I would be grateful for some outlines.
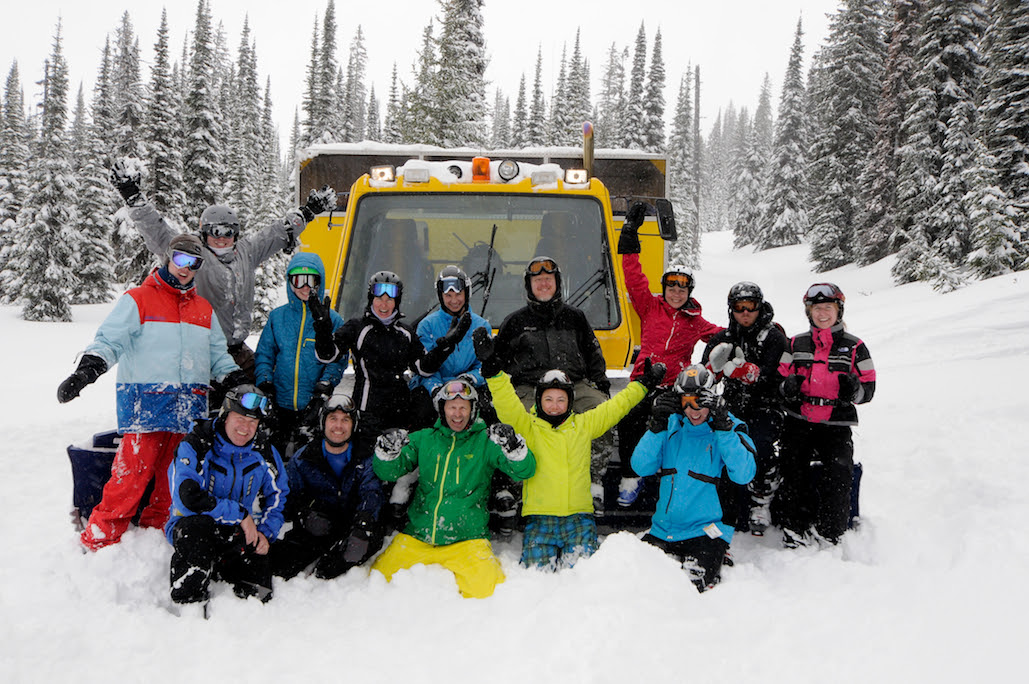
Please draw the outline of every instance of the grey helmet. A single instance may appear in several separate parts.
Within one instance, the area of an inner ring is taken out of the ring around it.
[[[211,205],[204,210],[200,218],[200,230],[202,238],[206,241],[209,234],[218,237],[230,237],[238,238],[240,231],[240,223],[237,213],[229,207],[224,205]]]

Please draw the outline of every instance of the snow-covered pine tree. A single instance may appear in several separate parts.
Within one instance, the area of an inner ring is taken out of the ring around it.
[[[493,111],[493,120],[490,145],[495,149],[503,149],[511,146],[511,117],[510,104],[509,100],[498,87],[495,92]]]
[[[670,196],[675,213],[678,236],[676,241],[669,246],[669,262],[697,266],[700,246],[696,239],[700,231],[696,228],[698,209],[695,201],[697,180],[694,175],[694,137],[693,104],[690,83],[691,75],[689,67],[680,81],[672,127],[667,149]]]
[[[13,61],[7,76],[3,96],[2,121],[0,121],[0,303],[11,303],[17,299],[13,283],[16,274],[9,266],[20,237],[17,220],[28,192],[28,173],[32,135],[25,117],[24,96],[20,82],[18,63]]]
[[[182,132],[180,126],[180,114],[182,106],[181,92],[176,86],[170,63],[168,29],[166,11],[163,11],[157,41],[154,46],[154,59],[152,64],[143,125],[147,165],[144,181],[147,198],[168,221],[174,224],[181,224],[186,201],[183,186]],[[120,206],[121,198],[111,189],[109,193],[114,207]]]
[[[590,88],[590,68],[589,61],[583,56],[580,44],[580,30],[577,29],[576,37],[568,72],[566,105],[571,128],[568,136],[569,144],[575,146],[581,144],[582,126],[584,122],[592,119]]]
[[[551,96],[550,108],[551,112],[547,128],[547,139],[549,145],[569,145],[570,130],[572,123],[568,115],[567,71],[566,44],[562,48],[562,53],[556,85]]]
[[[765,196],[762,200],[762,212],[755,241],[756,248],[761,250],[799,243],[800,236],[806,233],[808,226],[807,208],[805,204],[805,182],[807,126],[805,102],[805,91],[801,73],[803,53],[803,32],[801,20],[798,21],[785,77],[776,121],[770,170],[765,187]]]
[[[322,36],[317,55],[317,84],[313,95],[316,105],[317,118],[313,116],[309,126],[311,133],[310,145],[342,141],[342,104],[340,100],[345,94],[339,83],[341,67],[336,57],[337,47],[337,26],[334,0],[328,0],[322,26]]]
[[[528,116],[526,98],[526,79],[523,71],[520,80],[513,115],[511,129],[510,144],[514,149],[525,147],[528,143]]]
[[[444,147],[459,146],[483,147],[489,137],[486,117],[487,109],[485,75],[488,59],[485,46],[484,21],[482,12],[483,0],[439,0],[442,8],[441,31],[439,42],[439,68],[436,74],[436,92],[439,99],[438,117],[441,143]]]
[[[291,182],[293,156],[288,156],[286,165],[282,164],[280,156],[279,137],[272,118],[273,106],[270,79],[266,83],[261,118],[260,135],[258,141],[258,173],[255,183],[261,191],[258,195],[254,221],[257,227],[262,227],[283,216],[289,205],[293,203],[294,191]],[[290,256],[280,252],[260,265],[255,275],[255,304],[251,329],[255,331],[262,329],[271,310],[281,302],[285,280],[285,268]],[[295,124],[294,136],[299,124]]]
[[[408,143],[441,144],[440,129],[437,110],[440,101],[436,95],[436,73],[438,69],[438,58],[436,52],[433,23],[431,19],[423,31],[422,41],[413,70],[415,83],[407,93],[403,142]]]
[[[728,207],[730,188],[729,160],[732,134],[735,128],[736,116],[735,106],[730,101],[726,111],[719,110],[704,144],[704,153],[701,162],[701,183],[702,202],[706,209],[701,218],[701,232],[721,231],[729,228]]]
[[[222,191],[220,177],[224,135],[224,123],[218,100],[217,61],[215,37],[211,27],[211,17],[208,0],[198,0],[195,25],[186,76],[187,91],[184,101],[184,140],[183,173],[186,204],[184,212],[187,225],[196,225],[204,208],[217,202]]]
[[[595,127],[596,143],[599,147],[619,147],[623,139],[623,128],[625,113],[625,93],[624,89],[625,71],[625,63],[628,58],[627,48],[620,50],[612,42],[604,69]]]
[[[831,19],[828,38],[821,50],[818,70],[809,96],[815,113],[809,155],[812,202],[809,214],[810,258],[819,273],[854,262],[856,222],[861,205],[860,175],[854,171],[865,168],[871,158],[876,131],[886,49],[882,0],[847,0]]]
[[[968,264],[976,277],[984,279],[1028,268],[1029,247],[1022,238],[1013,217],[1016,213],[1011,207],[1011,203],[998,182],[1000,175],[997,171],[997,162],[989,153],[984,144],[976,140],[975,162],[969,172],[970,176],[969,185],[972,189],[965,198],[969,215],[973,225],[971,238],[972,250],[968,257]]]
[[[773,138],[773,126],[771,104],[771,82],[769,76],[766,72],[759,97],[759,103],[752,124],[748,130],[744,145],[743,155],[734,180],[737,206],[736,219],[733,225],[734,239],[734,247],[739,248],[754,242],[762,210],[761,204],[764,193],[764,183],[771,154]]]
[[[71,303],[76,304],[102,303],[111,300],[111,289],[115,282],[110,243],[111,218],[114,208],[111,186],[108,179],[108,170],[103,163],[105,157],[95,126],[89,121],[83,93],[80,86],[72,127],[73,173],[79,184],[76,209],[79,252],[75,256],[76,271],[81,285],[73,291]]]
[[[629,149],[644,149],[646,141],[644,128],[645,122],[645,103],[646,49],[647,49],[644,23],[641,22],[636,38],[632,64],[630,73],[626,105],[624,110],[622,146]]]
[[[655,36],[647,78],[643,93],[644,101],[644,113],[642,129],[643,137],[643,148],[650,151],[658,151],[664,149],[665,143],[664,119],[665,107],[664,91],[665,87],[665,69],[662,52],[662,39],[660,29],[658,29]]]
[[[66,142],[65,126],[67,121],[68,69],[62,50],[61,25],[58,21],[52,49],[44,68],[41,130],[29,174],[29,190],[18,218],[19,235],[9,265],[14,274],[13,290],[23,307],[22,314],[27,321],[70,321],[74,292],[80,286],[75,259],[80,250],[79,235],[75,229],[78,219],[75,210],[77,187]]]
[[[857,264],[869,265],[891,253],[890,236],[897,231],[897,181],[899,160],[897,152],[901,143],[901,129],[904,115],[912,96],[915,42],[922,0],[892,0],[892,15],[876,129],[870,161],[863,171],[859,183],[860,198],[859,212],[856,220],[855,253]]]
[[[542,47],[538,49],[532,98],[526,128],[526,134],[525,146],[541,146],[546,144],[546,121],[545,117],[546,105],[543,93],[542,80]]]
[[[366,110],[366,124],[363,139],[374,141],[382,141],[382,128],[379,102],[375,92],[374,83],[369,88],[369,95]]]
[[[382,132],[382,141],[388,143],[400,143],[402,139],[402,131],[401,124],[403,117],[403,113],[400,109],[400,84],[398,78],[397,65],[394,61],[391,76],[391,81]]]
[[[267,146],[262,136],[262,102],[257,70],[255,49],[251,40],[248,18],[244,23],[237,56],[235,78],[227,87],[229,91],[226,95],[233,105],[225,110],[227,137],[225,149],[227,163],[224,176],[227,182],[224,201],[236,210],[242,225],[252,230],[259,230],[264,224],[257,221],[256,210],[264,190],[257,182],[266,161],[263,157]]]
[[[367,128],[367,97],[368,89],[365,83],[367,62],[368,58],[362,28],[359,24],[350,48],[343,94],[343,105],[341,109],[343,116],[341,135],[344,142],[358,142],[364,139]]]
[[[301,105],[304,115],[297,144],[298,147],[308,147],[317,136],[316,131],[324,117],[319,108],[321,101],[320,93],[321,89],[320,78],[321,74],[319,62],[319,20],[316,15],[312,31],[310,55],[306,70],[305,81],[305,87]]]

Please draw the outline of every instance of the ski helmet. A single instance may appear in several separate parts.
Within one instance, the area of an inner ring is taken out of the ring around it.
[[[727,302],[730,306],[737,301],[746,300],[752,300],[760,303],[764,300],[762,291],[758,285],[749,281],[741,281],[732,286],[728,295]]]
[[[200,218],[200,229],[201,235],[205,242],[208,236],[238,238],[240,231],[240,223],[236,212],[228,206],[222,205],[211,205],[204,210]]]
[[[715,377],[708,368],[701,364],[692,364],[680,372],[673,385],[673,391],[682,396],[684,408],[688,403],[695,408],[701,408],[698,402],[698,398],[711,391],[715,383]]]
[[[464,399],[470,402],[469,426],[476,420],[478,412],[478,394],[472,381],[465,374],[445,382],[433,392],[433,402],[440,418],[446,423],[444,409],[446,401],[458,398]]]
[[[844,314],[844,309],[845,297],[841,289],[833,283],[817,283],[810,286],[805,293],[803,301],[808,319],[811,321],[810,310],[814,304],[830,302],[836,302],[838,309],[838,320],[842,321]]]
[[[385,293],[396,301],[396,311],[399,311],[403,292],[403,283],[399,276],[393,272],[384,270],[374,273],[369,280],[368,285],[368,308],[370,309],[373,298]]]
[[[555,278],[556,291],[554,296],[550,301],[558,301],[561,299],[562,285],[562,278],[560,269],[557,261],[550,257],[541,255],[534,258],[528,263],[524,272],[524,285],[529,301],[534,302],[538,301],[532,293],[531,282],[531,277],[545,273],[553,274]]]
[[[219,413],[219,417],[224,417],[231,411],[247,417],[261,419],[267,416],[271,409],[268,397],[259,389],[251,384],[243,384],[229,390],[226,394]]]
[[[695,287],[695,279],[691,270],[686,266],[679,264],[673,264],[668,266],[661,278],[662,290],[662,297],[665,297],[666,288],[670,283],[681,287],[685,286],[688,292],[688,297],[692,296],[692,293]]]
[[[337,411],[342,411],[350,416],[353,423],[351,437],[356,430],[358,422],[358,409],[350,396],[342,393],[337,394],[333,393],[323,404],[319,411],[319,426],[324,437],[326,421],[329,415]],[[330,441],[330,445],[337,447],[343,445],[334,443]]]
[[[555,426],[563,422],[572,412],[572,407],[574,400],[574,384],[563,370],[553,369],[545,372],[536,384],[535,393],[535,404],[538,417]],[[542,395],[548,389],[559,389],[565,391],[568,397],[568,407],[566,413],[556,416],[551,416],[545,413],[542,407]]]
[[[463,309],[456,313],[461,313],[469,308],[469,299],[471,291],[471,281],[468,275],[456,265],[447,265],[439,273],[436,283],[436,290],[438,299],[441,307],[445,310],[444,299],[443,295],[448,291],[465,292],[465,303]]]

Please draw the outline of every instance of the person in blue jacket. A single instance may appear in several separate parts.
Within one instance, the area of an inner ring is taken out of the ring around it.
[[[367,560],[381,548],[383,535],[377,519],[384,500],[382,484],[373,472],[370,454],[357,454],[352,437],[358,422],[358,413],[352,398],[345,394],[335,392],[320,409],[320,440],[301,447],[287,465],[290,493],[285,516],[294,525],[272,549],[272,566],[274,574],[289,580],[310,565],[316,578],[332,579]]]
[[[682,371],[674,383],[673,392],[664,395],[655,402],[648,432],[641,439],[631,457],[632,468],[642,476],[657,474],[660,478],[660,494],[650,530],[643,539],[680,561],[699,591],[703,592],[719,582],[721,568],[735,530],[724,522],[717,487],[723,468],[733,482],[745,486],[754,476],[756,471],[754,446],[744,424],[729,413],[724,399],[713,391],[714,377],[704,365],[694,364]]]
[[[205,602],[208,598],[210,581],[214,575],[233,584],[234,593],[241,598],[256,596],[264,602],[272,597],[271,570],[268,553],[284,522],[284,509],[289,490],[286,472],[276,449],[255,439],[261,419],[268,413],[269,401],[255,386],[245,384],[228,391],[217,419],[200,421],[181,443],[168,471],[172,492],[171,515],[164,532],[174,549],[170,564],[171,600],[178,604]]]
[[[332,363],[324,364],[315,357],[315,337],[312,317],[305,304],[311,296],[320,299],[324,296],[325,275],[323,262],[317,254],[299,253],[292,257],[287,268],[287,304],[273,309],[261,334],[255,354],[257,386],[273,401],[275,408],[266,426],[271,436],[271,441],[284,459],[288,460],[296,448],[311,440],[319,409],[341,378],[348,361],[348,355],[344,353]],[[329,311],[333,332],[343,325],[343,318],[335,311]]]

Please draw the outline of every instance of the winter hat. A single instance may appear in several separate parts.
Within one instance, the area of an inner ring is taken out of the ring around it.
[[[169,244],[168,251],[168,259],[170,260],[172,252],[177,251],[196,256],[202,256],[202,244],[199,238],[191,234],[180,234],[172,239]]]

